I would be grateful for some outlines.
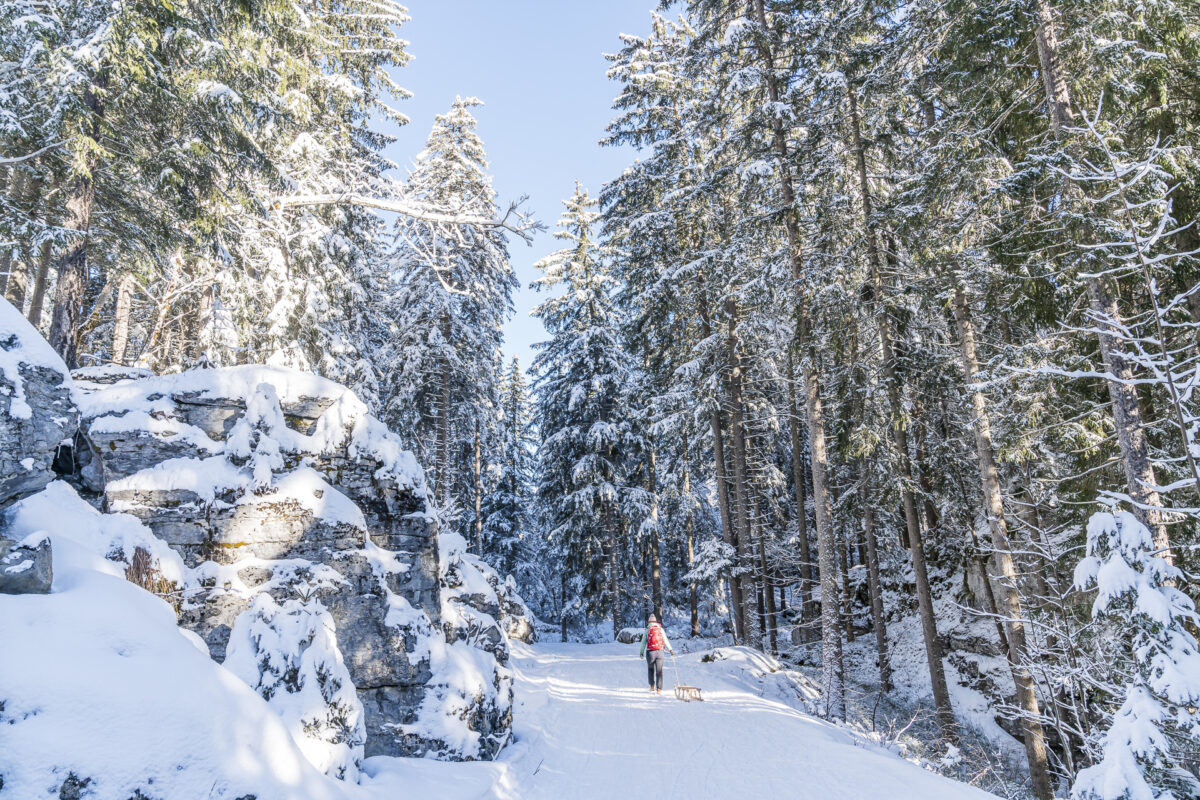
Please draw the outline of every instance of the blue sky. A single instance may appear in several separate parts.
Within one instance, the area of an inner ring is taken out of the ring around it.
[[[530,247],[519,241],[511,242],[511,256],[521,284],[513,320],[506,326],[505,356],[517,355],[526,369],[532,358],[531,344],[546,338],[539,322],[528,314],[543,296],[528,288],[535,275],[534,262],[557,248],[550,234],[577,179],[594,195],[636,157],[632,150],[599,147],[619,86],[606,78],[607,63],[602,54],[620,49],[619,33],[647,33],[653,0],[406,0],[412,21],[401,30],[414,60],[394,73],[397,82],[415,95],[398,106],[412,121],[394,132],[399,138],[386,154],[406,166],[422,148],[436,115],[447,110],[456,95],[479,97],[486,105],[476,110],[481,134],[489,155],[496,189],[503,203],[528,193],[528,206],[548,228]]]

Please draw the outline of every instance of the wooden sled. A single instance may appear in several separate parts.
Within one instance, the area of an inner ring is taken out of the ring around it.
[[[697,687],[685,685],[677,685],[673,688],[677,699],[685,702],[696,701],[703,701],[701,690]]]

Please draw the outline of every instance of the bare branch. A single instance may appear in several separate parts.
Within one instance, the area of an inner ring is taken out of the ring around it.
[[[22,156],[12,157],[0,157],[0,165],[7,165],[20,163],[34,159],[44,153],[57,148],[65,144],[65,141],[59,141],[43,147],[31,153]]]
[[[533,234],[545,226],[530,220],[520,212],[519,205],[523,200],[511,203],[503,218],[498,219],[476,215],[460,213],[399,199],[373,197],[347,192],[328,194],[293,195],[278,198],[275,204],[277,208],[330,205],[354,205],[397,213],[417,220],[439,224],[499,228],[514,234],[528,243],[532,242]]]

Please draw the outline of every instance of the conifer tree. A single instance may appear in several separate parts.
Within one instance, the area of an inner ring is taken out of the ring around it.
[[[552,337],[539,345],[533,366],[539,435],[537,491],[541,518],[555,553],[560,555],[564,581],[582,585],[588,615],[611,614],[615,636],[627,615],[621,597],[628,530],[621,511],[626,487],[623,460],[629,433],[628,418],[623,405],[631,367],[619,340],[611,265],[603,246],[596,240],[597,204],[578,183],[554,234],[568,246],[537,262],[543,274],[536,283],[538,289],[561,292],[538,306],[534,311]]]
[[[476,447],[491,447],[497,413],[501,327],[512,311],[512,293],[516,285],[503,230],[466,227],[448,228],[403,216],[397,223],[394,262],[395,291],[390,301],[392,331],[384,379],[391,390],[385,417],[397,428],[409,432],[419,456],[432,467],[436,496],[441,504],[453,503],[465,510],[478,495],[474,459]],[[479,105],[478,100],[458,98],[447,114],[438,116],[424,150],[418,157],[406,187],[407,196],[430,205],[484,218],[495,216],[496,202],[484,149],[471,108]]]
[[[535,562],[539,554],[525,543],[533,545],[534,531],[531,511],[534,449],[535,443],[528,386],[518,360],[514,357],[500,387],[498,445],[494,477],[490,480],[491,490],[483,497],[482,514],[483,557],[502,575],[518,575],[522,566]]]

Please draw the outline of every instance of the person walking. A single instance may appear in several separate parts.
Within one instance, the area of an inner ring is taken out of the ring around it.
[[[673,650],[664,629],[658,621],[656,615],[652,613],[648,619],[648,625],[641,638],[641,652],[647,663],[649,686],[652,693],[662,694],[663,675],[665,660],[664,650],[674,655]]]

